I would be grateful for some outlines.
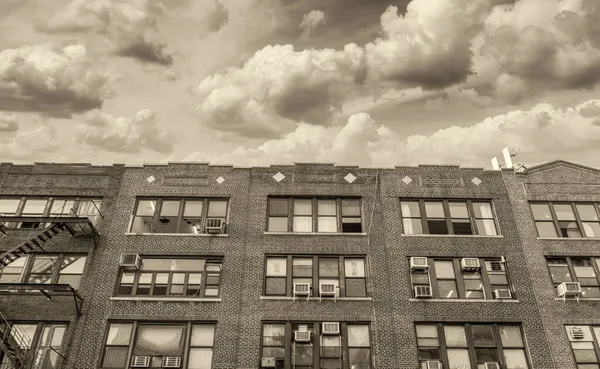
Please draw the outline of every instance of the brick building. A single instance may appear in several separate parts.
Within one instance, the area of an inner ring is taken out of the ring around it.
[[[600,237],[600,171],[565,162],[551,162],[520,173],[445,166],[398,167],[381,169],[315,164],[247,168],[190,163],[132,166],[99,166],[67,164],[0,165],[0,243],[0,335],[0,369],[168,367],[194,369],[318,368],[336,369],[473,368],[598,369],[600,322],[599,252],[593,247]]]

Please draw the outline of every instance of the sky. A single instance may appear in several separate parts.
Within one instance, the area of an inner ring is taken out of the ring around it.
[[[426,164],[457,164],[467,167],[491,167],[490,159],[497,155],[502,162],[502,148],[520,152],[513,161],[530,166],[560,158],[600,169],[600,0],[240,0],[0,0],[0,161],[24,164],[35,162],[110,163],[133,164],[185,161],[246,166],[316,162],[373,167]]]

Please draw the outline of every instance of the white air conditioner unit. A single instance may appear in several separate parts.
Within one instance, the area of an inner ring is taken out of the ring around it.
[[[336,322],[323,322],[322,325],[322,334],[325,335],[336,335],[340,334],[340,324]]]
[[[126,270],[139,270],[139,269],[141,265],[141,257],[137,254],[121,254],[119,262],[119,266]]]
[[[276,364],[276,360],[275,357],[263,357],[261,361],[261,367],[264,368],[275,368]]]
[[[310,283],[294,283],[293,288],[293,295],[298,296],[309,296],[310,294],[311,287]]]
[[[480,269],[480,263],[478,258],[462,258],[461,261],[461,267],[463,271],[475,271]]]
[[[509,289],[494,289],[494,298],[497,299],[511,299],[512,297],[511,290]]]
[[[415,298],[431,298],[432,296],[431,286],[415,286],[414,289]]]
[[[428,270],[429,268],[428,261],[426,257],[411,257],[410,260],[410,266],[411,270]]]
[[[133,368],[148,368],[150,364],[150,356],[134,356],[132,357],[131,366]]]
[[[336,284],[332,283],[320,283],[319,286],[319,292],[320,296],[327,296],[331,297],[336,295],[336,288],[337,288]]]
[[[505,271],[505,269],[504,262],[500,260],[495,260],[491,261],[485,261],[486,269],[489,272],[501,272]]]
[[[569,332],[570,335],[572,339],[577,340],[583,339],[585,336],[583,329],[581,327],[573,326],[575,327],[570,327]]]
[[[581,287],[579,282],[564,282],[557,286],[557,288],[558,296],[562,297],[571,296],[578,296],[582,293]]]
[[[180,368],[181,366],[181,357],[175,356],[167,356],[162,358],[162,367],[165,368]]]
[[[219,218],[207,218],[205,224],[205,229],[208,234],[220,234],[224,233],[224,231],[225,223],[223,219]]]
[[[439,361],[426,361],[426,369],[442,369],[442,363]]]
[[[484,369],[501,369],[500,364],[495,362],[488,362],[484,364]]]
[[[294,332],[294,338],[295,342],[310,342],[311,340],[311,336],[310,331],[302,331],[298,330]]]

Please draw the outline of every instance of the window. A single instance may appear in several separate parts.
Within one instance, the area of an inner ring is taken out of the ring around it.
[[[0,283],[28,283],[51,284],[68,284],[76,290],[80,287],[81,280],[86,262],[86,257],[78,254],[30,254],[21,257],[4,268],[0,270]]]
[[[102,368],[128,368],[133,356],[144,356],[149,357],[150,367],[162,367],[163,357],[179,357],[182,363],[181,367],[189,369],[211,369],[216,325],[211,323],[189,322],[168,323],[115,321],[109,322],[102,361]],[[187,357],[183,354],[187,353]]]
[[[460,200],[437,200],[401,199],[401,211],[404,234],[438,234],[469,235],[483,235],[492,236],[498,234],[491,203],[490,201],[474,200],[458,201]]]
[[[491,258],[479,259],[480,267],[478,270],[463,270],[461,263],[461,258],[427,258],[428,262],[429,268],[424,270],[411,270],[411,282],[414,296],[414,287],[421,286],[430,286],[432,291],[432,298],[437,299],[492,299],[496,298],[494,291],[499,290],[509,290],[510,296],[513,298],[508,277],[503,259],[499,258]]]
[[[600,238],[600,209],[598,204],[590,203],[531,203],[530,205],[538,233],[538,236],[542,238],[551,238],[555,237],[568,238]]]
[[[520,325],[478,324],[416,324],[416,330],[418,353],[421,368],[427,369],[427,361],[440,361],[443,368],[454,369],[463,369],[470,368],[484,369],[485,363],[499,363],[501,368],[512,369],[529,369],[522,331]]]
[[[122,269],[120,273],[119,280],[116,290],[116,295],[123,296],[133,295],[138,296],[164,296],[179,297],[183,296],[194,297],[220,297],[222,260],[217,258],[187,258],[143,257],[140,270],[133,271]]]
[[[600,326],[589,326],[585,325],[581,326],[570,326],[565,326],[572,350],[575,361],[577,364],[577,369],[600,369],[600,345]]]
[[[18,342],[21,349],[25,349],[32,362],[31,369],[54,369],[59,368],[62,360],[62,345],[66,329],[66,324],[50,323],[16,323],[11,325],[11,334],[17,343]],[[11,361],[6,356],[2,356],[2,351],[0,351],[0,368],[12,368]]]
[[[38,217],[88,217],[93,224],[96,224],[100,213],[101,199],[60,198],[46,198],[24,197],[22,198],[0,198],[0,216]],[[7,228],[43,228],[48,225],[43,222],[20,222],[18,223],[6,223]]]
[[[582,297],[587,298],[600,298],[600,258],[570,257],[562,258],[547,258],[548,266],[551,278],[555,288],[563,282],[580,282],[582,293]]]
[[[361,203],[360,199],[344,198],[284,198],[270,197],[268,201],[268,214],[267,231],[271,232],[318,233],[362,233]]]
[[[293,283],[308,283],[312,286],[311,296],[319,296],[319,287],[321,283],[336,284],[336,297],[367,297],[365,257],[352,256],[266,256],[266,264],[264,290],[265,295],[272,296],[293,296]]]
[[[274,368],[281,369],[285,368],[308,369],[339,369],[348,368],[372,369],[370,327],[365,323],[348,323],[330,322],[339,324],[339,334],[322,334],[322,322],[265,322],[262,326],[261,358],[274,358],[276,364]],[[307,340],[295,340],[296,332],[306,332]]]
[[[228,204],[228,199],[212,199],[192,198],[188,199],[174,198],[138,198],[134,207],[130,231],[131,233],[199,234],[206,233],[204,226],[207,218],[219,218],[225,224],[227,218]]]

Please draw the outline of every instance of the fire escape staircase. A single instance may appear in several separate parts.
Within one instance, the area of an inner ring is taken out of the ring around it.
[[[25,369],[29,365],[32,358],[31,352],[29,349],[31,342],[31,337],[28,337],[25,331],[19,329],[15,326],[10,324],[0,312],[0,349],[4,354],[3,368],[20,369]],[[13,366],[7,366],[8,362]]]

